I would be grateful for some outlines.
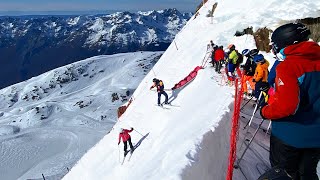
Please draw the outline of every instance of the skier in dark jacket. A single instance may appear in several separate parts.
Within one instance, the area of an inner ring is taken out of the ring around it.
[[[256,64],[253,59],[254,58],[250,56],[250,50],[248,49],[244,49],[241,54],[247,58],[246,63],[241,67],[243,67],[243,71],[244,75],[242,79],[243,89],[244,95],[249,95],[250,97],[253,93],[255,89],[255,82],[253,82],[253,77],[255,73],[256,65]],[[248,93],[247,82],[249,82],[252,92],[252,94],[250,94]]]
[[[120,131],[118,145],[120,144],[121,139],[121,137],[124,144],[124,156],[126,156],[126,154],[130,151],[127,151],[127,143],[128,141],[131,150],[131,154],[134,150],[134,148],[131,141],[131,136],[128,134],[133,131],[133,128],[131,128],[131,130],[121,128],[121,133]]]
[[[164,85],[162,81],[163,80],[161,80],[154,78],[153,81],[154,84],[150,87],[150,90],[155,87],[157,88],[158,96],[158,106],[161,106],[161,95],[163,94],[165,96],[165,100],[164,102],[165,104],[169,104],[168,101],[168,96],[166,92],[164,90]]]
[[[320,88],[319,84],[320,80],[320,46],[315,42],[309,41],[310,30],[304,25],[300,23],[290,23],[281,26],[274,31],[271,37],[273,51],[276,56],[280,54],[284,57],[284,61],[277,65],[276,70],[275,86],[274,103],[266,104],[261,110],[261,114],[263,118],[272,120],[272,133],[270,139],[270,160],[272,167],[277,167],[282,168],[295,180],[318,180],[316,168],[320,158]]]

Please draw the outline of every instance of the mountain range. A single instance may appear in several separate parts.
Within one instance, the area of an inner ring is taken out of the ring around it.
[[[57,16],[30,16],[10,17],[4,16],[0,17],[0,62],[2,65],[0,71],[0,76],[4,77],[0,84],[0,88],[25,80],[55,68],[97,55],[107,55],[126,52],[145,51],[162,51],[166,49],[175,37],[176,33],[180,31],[192,14],[190,13],[181,13],[176,9],[166,9],[159,11],[139,12],[135,13],[127,12],[120,12],[104,15]]]

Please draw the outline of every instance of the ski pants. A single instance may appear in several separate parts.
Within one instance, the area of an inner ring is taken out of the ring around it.
[[[249,82],[250,87],[252,90],[253,92],[255,89],[255,83],[251,80],[253,80],[253,76],[244,75],[242,80],[243,88],[243,92],[249,93],[248,92],[247,82]]]
[[[127,150],[127,142],[128,142],[130,147],[133,152],[134,148],[131,141],[131,136],[128,140],[123,142],[124,144],[124,152],[128,151]]]
[[[165,103],[168,103],[168,96],[166,92],[165,91],[162,91],[158,92],[158,105],[161,104],[161,95],[163,94],[165,97]]]
[[[222,64],[220,60],[216,60],[218,61],[215,61],[215,71],[220,73],[220,71]]]
[[[236,67],[236,65],[230,62],[228,64],[228,72],[232,73],[233,75]]]
[[[285,169],[288,174],[295,180],[318,180],[317,171],[317,165],[320,159],[320,148],[297,148],[287,145],[275,136],[271,135],[270,140],[270,162],[272,167],[276,166],[280,168]]]

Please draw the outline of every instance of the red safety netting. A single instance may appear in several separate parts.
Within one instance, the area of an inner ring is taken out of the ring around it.
[[[228,164],[228,168],[226,178],[228,180],[232,180],[233,175],[233,171],[234,165],[236,159],[237,143],[239,131],[239,123],[240,107],[243,97],[243,90],[242,83],[240,83],[240,87],[239,84],[239,80],[242,82],[242,80],[237,78],[235,81],[235,94],[234,109],[233,113],[231,130],[230,141],[230,148]],[[241,76],[240,76],[241,78],[243,77]],[[237,71],[239,74],[238,70]]]
[[[189,73],[189,75],[187,75],[184,79],[180,81],[171,88],[171,90],[173,90],[181,88],[185,86],[193,80],[194,80],[197,75],[197,74],[200,69],[204,69],[203,68],[202,66],[197,66],[194,70]]]

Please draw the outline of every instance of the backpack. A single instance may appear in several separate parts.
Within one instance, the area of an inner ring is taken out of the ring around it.
[[[164,86],[164,84],[162,80],[159,80],[159,84],[160,86]]]
[[[236,66],[238,66],[243,63],[243,55],[236,50],[236,51],[238,58],[236,64]]]
[[[159,83],[157,85],[158,90],[163,91],[164,89],[164,84],[162,80],[159,80]]]

